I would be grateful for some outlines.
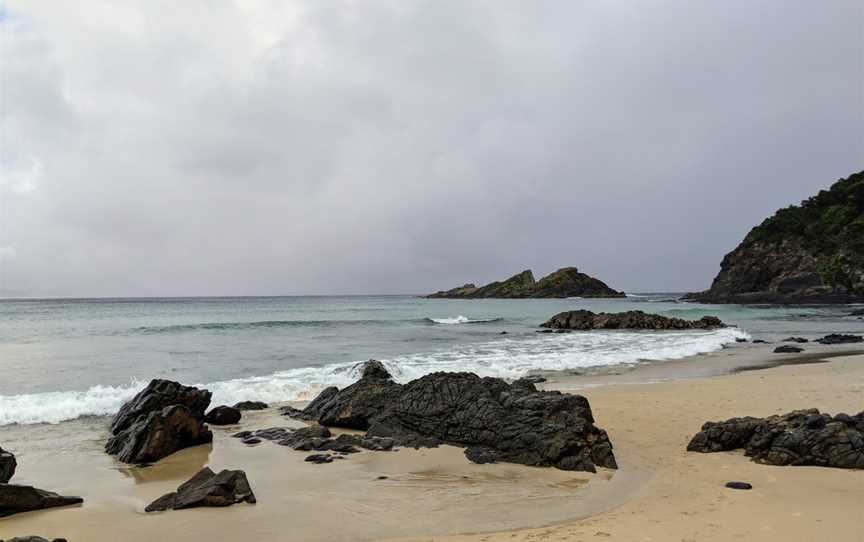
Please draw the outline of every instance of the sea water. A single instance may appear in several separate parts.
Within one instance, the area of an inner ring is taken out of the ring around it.
[[[231,404],[243,400],[274,402],[310,399],[326,386],[344,386],[356,380],[358,363],[371,358],[382,360],[398,381],[407,381],[435,371],[471,371],[483,376],[515,378],[537,369],[555,370],[586,369],[639,362],[672,360],[718,350],[742,337],[775,340],[793,334],[812,338],[831,332],[863,332],[864,321],[849,316],[850,307],[810,307],[774,308],[679,303],[676,294],[634,294],[626,299],[460,300],[429,299],[405,296],[0,300],[0,425],[60,422],[80,417],[113,413],[151,378],[166,378],[205,387],[213,392],[213,404]],[[537,334],[538,325],[558,312],[576,309],[611,312],[637,310],[690,319],[712,314],[737,327],[710,331],[634,332],[630,331],[598,331],[563,334]]]

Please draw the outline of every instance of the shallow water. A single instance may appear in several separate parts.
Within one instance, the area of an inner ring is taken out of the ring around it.
[[[344,385],[356,379],[355,364],[368,358],[382,359],[398,380],[406,381],[437,370],[467,370],[483,375],[514,378],[534,369],[578,369],[631,363],[641,360],[670,360],[718,350],[742,335],[771,340],[792,334],[814,337],[831,332],[863,332],[864,321],[848,316],[851,307],[756,308],[675,303],[676,294],[649,294],[617,300],[430,300],[409,296],[32,300],[0,300],[0,424],[59,421],[113,412],[148,380],[157,376],[205,386],[214,392],[214,404],[251,399],[279,401],[308,399],[326,385]],[[740,329],[682,332],[589,332],[560,335],[536,334],[537,325],[559,311],[578,309],[613,312],[637,309],[691,320],[711,313]]]

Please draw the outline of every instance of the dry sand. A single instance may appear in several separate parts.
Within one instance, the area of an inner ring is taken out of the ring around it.
[[[806,407],[852,413],[864,410],[864,355],[834,358],[830,363],[806,363],[718,376],[738,367],[762,365],[766,359],[797,359],[768,354],[766,348],[747,347],[679,362],[646,365],[622,374],[582,377],[554,374],[546,387],[583,392],[590,400],[599,426],[608,430],[622,468],[593,475],[511,465],[472,465],[454,448],[358,454],[326,466],[303,463],[304,454],[268,443],[249,449],[228,435],[239,428],[219,429],[213,446],[185,450],[146,469],[122,467],[99,450],[104,437],[104,420],[84,420],[59,426],[4,428],[3,445],[19,453],[20,467],[14,481],[85,497],[84,506],[23,514],[0,520],[0,538],[29,534],[68,538],[71,542],[257,539],[295,541],[337,540],[464,541],[594,540],[661,541],[748,540],[813,540],[864,541],[864,472],[812,467],[776,467],[753,464],[739,452],[712,454],[686,453],[685,446],[704,421],[743,415],[763,416]],[[147,502],[173,489],[205,464],[215,468],[244,468],[260,503],[226,508],[143,514]],[[272,411],[246,414],[243,429],[289,424]],[[752,491],[736,491],[722,487],[730,479],[752,482]]]

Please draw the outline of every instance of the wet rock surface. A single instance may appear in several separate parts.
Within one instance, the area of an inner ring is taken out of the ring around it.
[[[799,337],[789,337],[780,342],[790,342],[802,344],[810,342],[809,341],[809,340],[805,338]]]
[[[656,330],[714,329],[727,327],[721,320],[713,316],[706,316],[696,321],[665,317],[640,311],[629,311],[621,313],[596,313],[585,310],[577,310],[558,313],[540,326],[544,328],[555,330],[627,329]]]
[[[16,537],[4,540],[0,540],[0,542],[67,542],[67,539],[63,538],[48,539],[38,536],[26,536],[22,537]]]
[[[9,484],[0,484],[0,518],[18,513],[79,504],[83,502],[82,498],[75,496],[63,496],[53,492],[47,491],[29,486]]]
[[[288,409],[286,415],[317,422],[322,425],[366,430],[366,437],[392,439],[393,445],[423,447],[446,443],[470,448],[469,459],[510,462],[536,466],[553,466],[561,469],[595,471],[595,465],[611,468],[617,467],[606,431],[596,427],[588,401],[582,396],[538,391],[530,381],[521,380],[510,384],[498,378],[482,378],[472,373],[433,373],[403,385],[393,382],[386,370],[379,362],[368,362],[359,381],[343,390],[327,389],[304,410]]]
[[[727,488],[739,490],[749,490],[753,487],[750,483],[738,481],[730,481],[725,484],[726,489]]]
[[[210,410],[206,415],[204,419],[205,422],[214,425],[232,425],[240,422],[242,415],[240,410],[235,408],[223,405],[220,405]]]
[[[832,415],[820,413],[818,409],[807,409],[765,418],[746,417],[734,418],[721,422],[707,422],[688,444],[687,451],[702,452],[714,452],[741,449],[756,462],[774,465],[808,465],[855,469],[864,469],[864,412],[852,416],[845,414]]]
[[[7,483],[13,476],[17,466],[17,462],[15,456],[11,453],[0,448],[0,483]]]
[[[824,345],[851,344],[855,344],[864,342],[864,336],[847,334],[830,334],[814,341]]]
[[[145,512],[154,512],[172,509],[177,510],[196,507],[224,507],[243,502],[253,504],[257,502],[244,471],[240,470],[222,470],[218,474],[206,467],[197,473],[188,481],[179,486],[177,491],[164,495],[150,504],[145,508]]]
[[[211,395],[209,391],[183,385],[173,381],[158,379],[154,379],[140,392],[132,399],[123,405],[115,416],[112,422],[111,431],[114,435],[127,428],[140,419],[155,411],[159,411],[168,406],[177,405],[183,405],[193,414],[203,419],[205,411],[210,403]]]
[[[258,401],[243,401],[235,404],[233,408],[242,411],[250,411],[265,410],[270,406],[266,403]]]
[[[804,349],[800,347],[791,345],[784,345],[775,348],[773,352],[776,353],[800,353],[804,351]]]

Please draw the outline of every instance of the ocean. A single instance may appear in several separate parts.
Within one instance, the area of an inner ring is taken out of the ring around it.
[[[245,399],[272,402],[308,400],[328,385],[344,386],[356,380],[358,363],[371,358],[382,360],[398,381],[407,381],[435,371],[470,371],[485,376],[516,378],[532,370],[582,370],[647,361],[672,360],[718,350],[740,338],[775,340],[794,334],[812,338],[833,332],[864,332],[864,321],[848,316],[851,307],[814,307],[764,308],[675,302],[679,294],[634,294],[625,299],[449,300],[399,296],[102,299],[0,300],[0,425],[48,423],[112,413],[152,378],[166,378],[205,387],[214,392],[213,404],[231,404]],[[659,332],[599,331],[556,335],[535,333],[538,325],[556,313],[575,309],[614,312],[636,309],[690,320],[713,314],[738,327],[713,331]]]

